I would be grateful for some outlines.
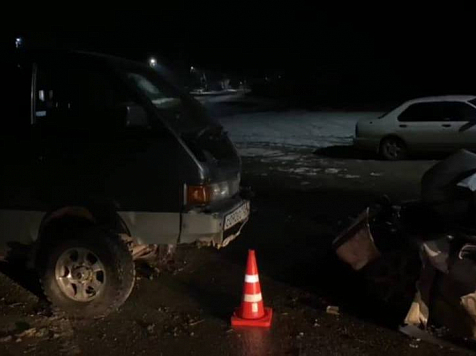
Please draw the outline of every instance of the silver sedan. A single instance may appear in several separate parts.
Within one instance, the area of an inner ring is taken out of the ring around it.
[[[476,96],[450,95],[452,96],[425,97],[408,101],[386,114],[376,119],[359,121],[356,126],[356,131],[354,143],[357,148],[377,152],[384,158],[390,160],[404,159],[410,152],[449,152],[463,148],[476,151]]]

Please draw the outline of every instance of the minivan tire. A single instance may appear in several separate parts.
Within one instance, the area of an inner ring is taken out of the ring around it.
[[[103,231],[98,228],[91,227],[76,231],[69,231],[62,236],[57,236],[46,243],[39,258],[37,267],[40,276],[40,280],[45,296],[52,304],[65,312],[73,318],[101,318],[118,309],[128,298],[133,288],[135,280],[135,267],[132,256],[124,242],[115,234]]]
[[[396,161],[397,160],[404,160],[407,156],[407,148],[404,142],[399,138],[394,136],[390,136],[385,138],[381,142],[379,152],[382,158],[386,160]]]

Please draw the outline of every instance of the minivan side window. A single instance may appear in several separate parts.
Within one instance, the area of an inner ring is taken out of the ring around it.
[[[133,101],[121,84],[106,67],[78,61],[62,65],[38,65],[37,69],[35,97],[34,124],[42,126],[73,129],[78,128],[90,129],[91,127],[104,129],[118,127],[125,124],[121,121],[120,108]]]
[[[5,90],[3,91],[4,107],[2,121],[2,132],[4,135],[6,130],[14,130],[28,127],[31,121],[30,113],[31,103],[31,69],[25,65],[21,65],[12,60],[5,64],[7,65],[3,68],[2,77]]]
[[[172,93],[170,89],[168,91],[166,86],[160,86],[159,83],[152,81],[143,74],[135,72],[128,72],[126,75],[129,80],[153,103],[156,108],[169,124],[175,126],[183,120],[185,115],[185,106],[178,93]]]
[[[476,121],[476,110],[466,103],[458,102],[431,102],[427,103],[418,103],[411,105],[403,112],[399,115],[398,120],[402,122],[439,122],[443,121],[460,122]]]

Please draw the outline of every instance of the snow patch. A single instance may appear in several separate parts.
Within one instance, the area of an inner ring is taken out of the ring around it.
[[[327,174],[335,174],[339,173],[342,169],[334,168],[326,168],[324,172]]]
[[[309,176],[314,176],[318,174],[318,173],[323,170],[321,168],[303,167],[294,168],[292,167],[279,167],[275,168],[275,171],[288,173],[289,174],[295,174]]]
[[[268,149],[266,148],[247,147],[245,148],[238,148],[238,151],[241,156],[246,157],[263,157],[278,156],[282,155],[282,152],[277,150]]]
[[[336,145],[351,145],[355,130],[355,124],[362,119],[370,119],[378,117],[381,113],[377,112],[320,112],[298,111],[289,111],[287,112],[273,112],[247,113],[223,117],[220,120],[234,142],[239,143],[266,143],[312,147],[324,147]]]
[[[281,161],[294,161],[300,158],[302,156],[296,155],[283,155],[278,158],[277,159]]]
[[[308,175],[312,176],[317,174],[317,173],[321,171],[321,169],[319,168],[301,167],[293,169],[289,170],[294,173]]]

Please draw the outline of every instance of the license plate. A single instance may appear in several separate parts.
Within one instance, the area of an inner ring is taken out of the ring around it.
[[[247,202],[225,217],[224,230],[226,230],[247,219],[249,215],[250,211],[250,204],[251,203]]]

